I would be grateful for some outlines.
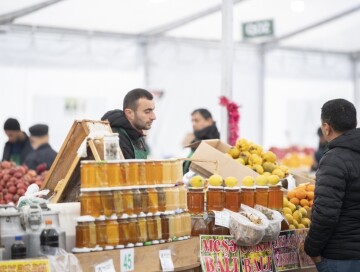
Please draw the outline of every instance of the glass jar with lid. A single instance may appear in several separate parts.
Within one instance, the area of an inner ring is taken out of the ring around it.
[[[113,213],[114,215],[114,201],[113,194],[111,190],[112,189],[108,187],[106,188],[101,188],[100,191],[101,204],[103,212],[103,213],[106,217],[110,217]]]
[[[94,217],[88,216],[81,216],[77,218],[76,235],[76,248],[95,248],[96,244],[96,232],[95,221]]]
[[[145,169],[146,185],[155,185],[155,172],[154,161],[150,160],[146,160],[145,163]]]
[[[241,200],[240,188],[238,187],[225,187],[225,208],[230,210],[234,212],[240,212]]]
[[[165,183],[163,181],[163,168],[162,161],[158,160],[153,160],[154,168],[153,168],[154,170],[153,175],[155,184],[157,185]]]
[[[202,187],[188,187],[187,198],[187,204],[189,212],[193,214],[202,214],[204,211],[204,197],[205,199],[204,188]]]
[[[158,244],[162,236],[161,225],[160,213],[155,214],[149,213],[147,216],[147,220],[148,238],[150,242],[151,240],[153,244]]]
[[[118,226],[117,217],[116,215],[112,215],[111,217],[106,218],[106,239],[107,237],[106,243],[107,247],[110,246],[114,247],[118,245],[119,243],[119,230]]]
[[[183,218],[185,225],[184,232],[185,230],[185,236],[190,237],[191,233],[191,217],[190,213],[186,210],[183,214]]]
[[[129,174],[129,162],[128,164],[127,160],[122,160],[119,162],[120,172],[120,185],[118,186],[131,186],[129,178],[128,180]]]
[[[255,190],[256,192],[255,186],[242,186],[241,189],[241,203],[248,206],[253,207],[255,206]]]
[[[138,183],[140,186],[144,186],[147,185],[146,179],[146,175],[145,160],[137,160],[138,162]]]
[[[208,211],[208,217],[207,222],[208,226],[209,234],[214,235],[230,235],[229,229],[225,227],[218,225],[214,224],[216,223],[215,218],[215,212],[210,211],[209,213]]]
[[[95,167],[95,179],[96,187],[108,187],[108,167],[107,163],[103,161],[104,162],[96,162]]]
[[[141,193],[139,189],[135,187],[132,191],[133,193],[133,202],[134,214],[139,215],[142,210],[142,204]]]
[[[166,206],[166,211],[171,211],[176,209],[175,204],[175,195],[174,197],[175,192],[172,187],[172,185],[169,186],[171,187],[167,186],[163,188],[165,194]]]
[[[102,208],[100,194],[98,190],[97,189],[87,188],[82,188],[80,191],[80,199],[81,211],[81,215],[89,215],[94,217],[98,217],[103,214],[103,210]]]
[[[164,188],[160,186],[156,186],[156,188],[158,195],[158,211],[161,212],[165,212],[166,210],[166,197],[165,193]]]
[[[120,181],[120,163],[117,161],[110,161],[106,164],[108,164],[107,168],[108,172],[107,174],[108,178],[108,186],[111,187],[117,187],[122,186]]]
[[[202,215],[192,215],[191,218],[191,236],[197,236],[202,235],[209,234],[208,226],[207,225],[204,215],[200,214]]]
[[[117,133],[112,133],[108,135],[104,135],[103,139],[104,145],[104,160],[106,161],[110,161],[119,160],[120,158],[120,153],[119,138],[119,134]]]
[[[182,218],[181,213],[175,212],[175,236],[179,239],[182,235]]]
[[[268,206],[268,186],[256,186],[255,199],[255,204],[257,204],[266,207]]]
[[[127,160],[128,164],[129,173],[128,171],[127,181],[128,181],[130,186],[138,186],[139,184],[139,164],[138,160],[136,160],[130,159],[132,160]]]
[[[130,215],[134,214],[134,199],[133,194],[132,187],[126,187],[130,189],[123,190],[122,194],[123,198],[123,205],[124,213]]]
[[[97,187],[95,180],[95,161],[87,161],[83,160],[85,161],[81,161],[81,187],[84,188],[93,188]]]
[[[186,210],[187,208],[187,190],[183,182],[179,182],[181,183],[178,183],[179,200],[179,208],[183,210]]]
[[[208,186],[208,188],[206,196],[207,201],[206,208],[207,206],[207,211],[222,211],[225,205],[225,197],[224,190],[223,186]]]
[[[155,186],[148,186],[147,190],[148,194],[148,205],[147,203],[148,208],[148,212],[155,213],[159,211],[158,206],[159,206],[158,201],[158,190],[156,190]]]
[[[128,241],[129,243],[125,246],[128,247],[134,247],[138,240],[137,233],[137,215],[133,214],[134,215],[129,216],[128,223],[129,237]]]
[[[106,229],[105,216],[101,216],[97,218],[96,218],[95,222],[96,230],[96,244],[101,247],[104,248],[106,245],[107,240],[106,235]]]
[[[160,215],[161,221],[162,237],[161,239],[165,241],[168,241],[170,239],[169,230],[169,212],[164,212],[164,213]]]
[[[150,189],[144,188],[139,188],[139,189],[141,196],[141,206],[142,204],[141,212],[146,213],[150,212],[149,211],[149,205],[148,207],[149,199],[149,194],[148,190]]]
[[[163,184],[171,184],[171,164],[170,160],[164,160],[160,163],[162,163],[162,168],[163,172],[162,177],[163,175]]]
[[[137,241],[135,245],[136,246],[143,246],[144,243],[148,240],[147,229],[146,216],[144,213],[140,213],[137,219],[136,227],[137,235]]]
[[[123,199],[123,194],[122,190],[114,190],[113,192],[112,190],[113,196],[113,200],[114,210],[115,214],[119,217],[121,217],[124,212]]]
[[[129,215],[127,214],[123,214],[119,219],[118,217],[119,231],[119,245],[121,245],[125,246],[129,244],[129,221],[128,223]]]
[[[277,185],[273,186],[269,186],[268,201],[268,207],[272,209],[278,210],[282,210],[283,206],[283,191],[281,190],[282,186],[280,185]]]

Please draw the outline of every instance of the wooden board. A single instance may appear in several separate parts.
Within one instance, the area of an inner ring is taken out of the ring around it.
[[[193,271],[200,267],[199,256],[199,238],[192,238],[188,240],[143,247],[136,247],[134,250],[134,263],[135,271],[162,271],[159,256],[159,250],[167,249],[171,249],[172,255],[172,260],[174,264],[175,271]],[[94,266],[109,259],[113,260],[116,271],[120,271],[120,250],[112,250],[110,251],[105,251],[89,253],[83,253],[74,255],[77,257],[81,264],[83,271],[94,271]]]
[[[80,188],[80,160],[83,159],[89,160],[94,159],[94,155],[98,160],[103,158],[103,150],[95,150],[102,145],[96,142],[96,140],[92,142],[90,147],[87,147],[87,152],[88,156],[85,158],[80,158],[77,153],[81,145],[94,130],[112,132],[110,125],[107,121],[102,121],[83,120],[79,121],[74,121],[74,122],[61,148],[56,157],[42,186],[42,189],[46,188],[50,190],[50,194],[54,195],[51,201],[52,203],[77,201],[79,196]]]

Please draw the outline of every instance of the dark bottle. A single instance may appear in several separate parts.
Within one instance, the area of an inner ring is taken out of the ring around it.
[[[54,255],[55,253],[55,248],[59,247],[59,237],[58,233],[54,227],[52,225],[52,221],[51,219],[47,219],[46,221],[45,219],[45,227],[41,233],[40,238],[40,244],[42,252],[47,255]]]
[[[26,257],[26,247],[22,239],[22,236],[16,236],[15,238],[15,242],[11,247],[11,259],[25,259]]]

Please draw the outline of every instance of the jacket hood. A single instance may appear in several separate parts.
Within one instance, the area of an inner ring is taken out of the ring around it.
[[[215,121],[212,125],[203,129],[198,131],[194,131],[195,138],[194,142],[196,141],[212,139],[218,139],[220,138],[220,134],[216,126],[216,125]]]
[[[358,153],[360,153],[360,128],[356,128],[348,131],[344,133],[340,136],[336,138],[332,141],[329,144],[329,149],[335,148],[336,147],[340,147],[349,149],[354,151]]]
[[[112,110],[107,112],[106,112],[101,119],[102,120],[108,120],[110,124],[111,128],[115,128],[116,129],[121,128],[125,129],[130,138],[134,139],[138,139],[144,135],[133,127],[125,116],[124,112],[121,110]]]

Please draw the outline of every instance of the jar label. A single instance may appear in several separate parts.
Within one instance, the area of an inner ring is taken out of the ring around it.
[[[222,211],[213,211],[215,215],[215,225],[222,226],[228,228],[229,228],[230,213],[228,211],[224,210]]]
[[[116,272],[113,262],[113,260],[111,259],[108,260],[99,264],[95,265],[95,272]]]
[[[163,271],[174,271],[174,265],[171,256],[171,251],[170,249],[166,249],[164,250],[159,250],[159,256],[161,264],[162,270]]]

